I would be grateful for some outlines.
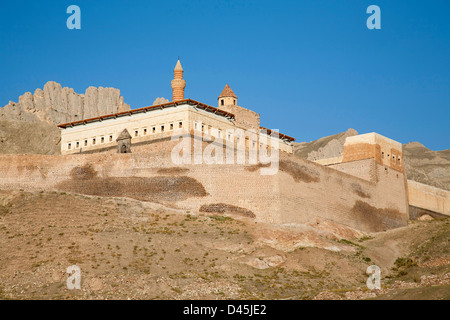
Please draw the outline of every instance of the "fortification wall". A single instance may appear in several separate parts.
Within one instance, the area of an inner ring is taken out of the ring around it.
[[[364,159],[366,160],[361,160],[342,163],[338,163],[332,164],[327,166],[334,169],[368,181],[377,182],[376,165],[376,161],[373,159]]]
[[[229,105],[219,106],[219,109],[226,111],[235,115],[235,119],[234,122],[236,126],[241,127],[247,129],[251,129],[259,131],[260,121],[260,115],[254,111],[238,106],[239,105],[227,104]]]
[[[226,203],[249,209],[254,213],[257,221],[286,224],[312,222],[330,220],[366,231],[375,232],[406,225],[408,218],[405,184],[400,182],[403,177],[396,177],[397,171],[384,172],[384,167],[377,166],[378,183],[367,181],[327,167],[280,152],[279,172],[275,175],[261,176],[258,165],[190,165],[174,166],[168,155],[145,153],[119,154],[113,153],[84,154],[52,156],[30,155],[0,155],[0,189],[49,190],[83,193],[102,196],[125,196],[150,201],[162,202],[189,210],[198,210],[202,204]]]
[[[408,205],[403,174],[389,169],[386,174],[385,167],[379,165],[372,161],[364,161],[361,165],[375,171],[377,183],[369,181],[308,161],[291,157],[304,171],[309,172],[310,177],[316,177],[310,182],[300,179],[296,180],[291,177],[282,177],[283,213],[280,217],[283,223],[290,223],[294,222],[301,223],[324,219],[331,220],[366,231],[381,231],[406,225],[408,220]]]
[[[371,133],[348,137],[345,139],[342,162],[348,162],[372,158],[375,159],[378,164],[386,166],[401,172],[404,172],[403,164],[402,145],[398,142],[373,132]]]
[[[435,212],[450,215],[450,192],[445,190],[440,189],[411,180],[407,180],[408,192],[409,204],[415,207],[429,210]]]

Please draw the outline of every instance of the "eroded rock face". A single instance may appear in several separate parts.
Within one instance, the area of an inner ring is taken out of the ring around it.
[[[53,81],[49,81],[44,86],[44,90],[36,89],[34,93],[28,92],[19,97],[18,103],[10,101],[4,108],[0,108],[0,120],[16,120],[30,122],[36,122],[43,121],[58,124],[91,118],[103,115],[130,110],[130,106],[124,103],[124,99],[120,94],[120,90],[115,88],[89,87],[84,94],[78,94],[72,88],[64,87]]]

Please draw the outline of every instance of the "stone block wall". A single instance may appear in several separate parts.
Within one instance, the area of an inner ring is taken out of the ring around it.
[[[134,153],[128,154],[102,153],[53,156],[27,155],[8,155],[0,156],[0,189],[48,190],[71,191],[64,188],[76,182],[82,192],[98,194],[104,191],[107,195],[113,179],[130,184],[125,190],[134,190],[142,195],[146,195],[145,182],[141,179],[166,179],[183,176],[193,179],[204,187],[205,195],[182,197],[170,204],[186,210],[199,210],[200,206],[206,204],[225,203],[245,208],[254,212],[257,221],[280,224],[315,222],[325,220],[341,223],[364,231],[375,232],[406,225],[408,218],[408,206],[403,174],[394,170],[384,171],[384,167],[376,165],[378,182],[369,181],[281,152],[278,174],[262,176],[258,165],[190,165],[174,166],[169,154],[157,153]],[[84,190],[73,173],[88,168],[95,173],[95,179],[104,179],[91,181]],[[187,192],[191,189],[187,184],[183,192]],[[170,193],[171,183],[166,191]]]
[[[239,105],[227,104],[229,105],[219,106],[219,109],[229,112],[235,115],[235,120],[234,122],[236,126],[246,129],[251,129],[259,131],[260,123],[260,115],[254,111],[238,106]]]
[[[412,206],[447,215],[450,215],[450,192],[442,189],[437,188],[427,185],[411,180],[407,180],[408,190],[409,204]]]

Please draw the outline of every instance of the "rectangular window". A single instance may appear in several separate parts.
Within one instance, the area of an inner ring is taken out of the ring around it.
[[[80,144],[79,142],[76,142],[76,148],[79,148]]]
[[[84,142],[84,146],[87,146],[88,144],[88,140],[85,140]]]
[[[104,143],[104,139],[105,141],[104,137],[101,137],[101,143]]]
[[[139,136],[138,135],[138,130],[135,130],[135,137]]]
[[[170,130],[174,130],[173,129],[174,126],[172,122],[170,125]]]
[[[204,132],[204,125],[202,123],[202,132]]]
[[[231,134],[228,134],[228,140],[231,140]]]
[[[109,137],[109,142],[112,142],[113,138],[113,137],[111,134]]]
[[[96,139],[94,137],[92,141],[93,145],[95,145],[96,141]]]
[[[156,133],[156,127],[152,127],[152,133]]]
[[[179,128],[182,128],[182,122],[179,122]]]
[[[71,147],[71,143],[68,144],[68,148],[70,151]]]
[[[147,130],[148,129],[144,128],[143,133],[145,136],[147,134]]]
[[[161,132],[164,132],[164,125],[162,125],[161,128]]]

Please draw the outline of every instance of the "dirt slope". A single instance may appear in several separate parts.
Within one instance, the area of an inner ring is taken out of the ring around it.
[[[60,130],[54,124],[50,124],[46,122],[30,122],[7,120],[0,120],[0,154],[60,154]]]
[[[0,298],[88,299],[258,299],[369,298],[389,294],[396,299],[408,285],[426,289],[420,293],[411,293],[411,297],[440,298],[448,296],[450,256],[448,242],[450,236],[449,220],[419,221],[409,226],[384,233],[367,235],[343,226],[325,222],[309,225],[276,227],[253,222],[253,218],[210,212],[186,212],[153,203],[123,198],[113,198],[51,192],[0,191]],[[367,278],[365,271],[368,266],[375,263],[381,267],[383,290],[376,293],[364,289]],[[81,290],[68,290],[66,268],[72,265],[80,266],[82,274]]]

